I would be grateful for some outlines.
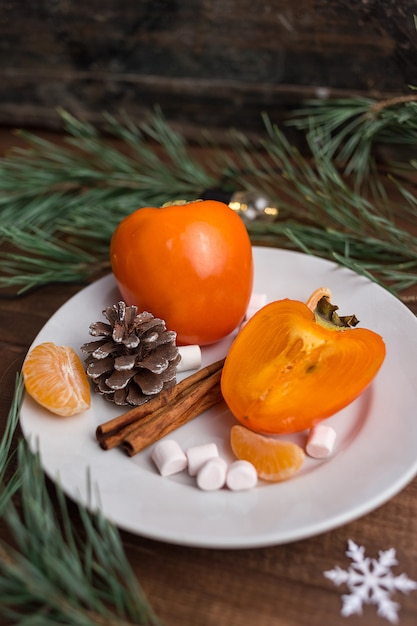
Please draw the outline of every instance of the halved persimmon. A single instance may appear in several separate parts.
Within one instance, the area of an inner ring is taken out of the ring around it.
[[[62,416],[69,416],[77,414],[88,409],[90,405],[90,386],[82,362],[72,347],[59,346],[51,342],[45,342],[34,347],[27,356],[24,362],[22,370],[26,390],[39,404],[53,413]]]
[[[221,386],[223,397],[235,417],[245,426],[257,432],[278,434],[298,432],[310,428],[315,424],[339,411],[358,397],[375,377],[385,357],[385,345],[381,336],[371,330],[352,327],[358,322],[354,316],[340,318],[336,313],[336,308],[324,295],[313,313],[304,302],[285,299],[268,304],[255,314],[240,331],[233,343],[226,358],[222,373]]]
[[[232,449],[237,458],[248,461],[255,467],[259,478],[272,482],[276,482],[286,480],[295,474],[302,466],[305,458],[305,454],[302,448],[293,442],[267,437],[252,431],[240,425],[236,425],[231,428],[230,440]]]

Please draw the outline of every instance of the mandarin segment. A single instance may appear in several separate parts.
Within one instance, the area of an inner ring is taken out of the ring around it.
[[[87,410],[90,405],[90,386],[82,362],[72,347],[59,346],[51,342],[45,342],[34,347],[27,356],[23,365],[22,371],[26,390],[33,399],[42,406],[58,416],[72,416]]]
[[[249,461],[255,468],[259,478],[272,482],[278,482],[286,480],[292,477],[302,466],[305,458],[305,454],[302,448],[293,442],[267,437],[254,432],[240,425],[234,425],[231,430],[230,440],[232,449],[238,459]]]

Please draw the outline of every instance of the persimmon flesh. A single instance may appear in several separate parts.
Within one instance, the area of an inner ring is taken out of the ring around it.
[[[159,208],[148,207],[139,209],[124,219],[117,227],[112,237],[110,249],[111,266],[121,294],[128,305],[136,305],[140,311],[147,311],[164,320],[168,329],[176,331],[178,344],[211,344],[223,338],[234,330],[244,317],[251,295],[253,280],[253,264],[251,243],[245,225],[239,216],[224,203],[208,200],[166,206]]]
[[[304,303],[287,298],[268,304],[256,313],[241,330],[233,342],[225,361],[221,381],[222,394],[232,413],[246,427],[256,432],[268,434],[282,434],[300,432],[329,417],[345,407],[358,397],[375,377],[385,358],[385,345],[380,335],[366,328],[338,327],[330,323],[323,325],[314,313]]]

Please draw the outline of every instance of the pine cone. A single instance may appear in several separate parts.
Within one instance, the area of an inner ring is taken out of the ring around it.
[[[92,323],[89,329],[90,335],[102,338],[85,344],[80,349],[89,355],[85,360],[87,376],[92,380],[97,392],[116,404],[137,406],[146,402],[161,391],[176,384],[176,374],[177,366],[181,358],[176,343],[176,333],[167,329],[164,321],[154,317],[151,313],[145,312],[137,314],[137,306],[127,306],[122,300],[116,305],[106,308],[103,312],[109,323],[99,322]]]

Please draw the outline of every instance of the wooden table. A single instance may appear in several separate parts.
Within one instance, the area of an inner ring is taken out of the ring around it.
[[[126,553],[155,611],[167,626],[379,626],[390,623],[377,615],[375,606],[365,606],[362,616],[341,616],[341,595],[347,591],[345,587],[338,588],[322,574],[336,566],[347,569],[351,562],[345,555],[349,538],[364,547],[368,556],[378,558],[379,551],[394,547],[397,553],[398,565],[392,570],[395,575],[402,573],[417,582],[417,480],[413,480],[404,490],[383,506],[362,518],[325,534],[291,544],[263,548],[228,550],[192,548],[166,544],[121,532]],[[12,396],[15,376],[34,337],[56,310],[82,287],[75,285],[50,285],[17,299],[0,299],[0,427],[3,432]],[[399,617],[401,626],[414,626],[417,622],[417,590],[407,594],[395,593],[393,597],[400,605]],[[7,530],[0,520],[0,539],[7,538]],[[3,148],[14,139],[3,132]]]

